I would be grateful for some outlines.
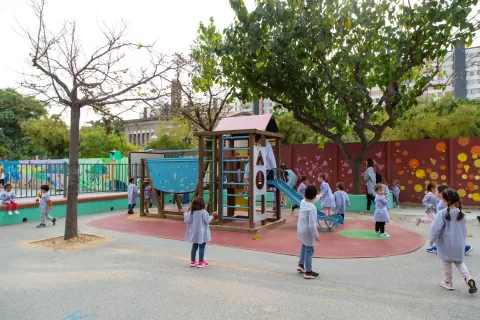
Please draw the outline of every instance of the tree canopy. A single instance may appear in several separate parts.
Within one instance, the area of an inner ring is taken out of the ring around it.
[[[229,0],[236,16],[232,25],[225,30],[223,40],[213,44],[221,58],[224,74],[234,86],[242,89],[241,99],[247,100],[252,96],[268,97],[292,112],[295,118],[338,145],[353,171],[354,192],[359,192],[361,185],[360,173],[361,165],[367,154],[381,138],[386,128],[394,125],[394,119],[416,104],[416,100],[428,87],[436,85],[432,81],[441,71],[444,58],[455,44],[471,44],[476,30],[474,24],[469,21],[469,15],[477,0],[455,0],[449,1],[427,0],[412,5],[408,2],[385,0],[320,0],[316,1],[300,0],[258,0],[253,11],[249,13],[243,1]],[[359,153],[351,154],[341,138],[346,134],[355,134],[363,145]],[[373,88],[383,94],[378,102],[373,101],[370,92]],[[382,122],[374,118],[384,111],[386,116]]]
[[[156,134],[157,135],[157,139],[150,140],[145,149],[164,150],[171,150],[190,149],[195,148],[194,141],[191,137],[191,128],[188,122],[188,120],[180,118],[174,118],[172,121],[175,127],[175,130],[171,131],[168,130],[166,125],[163,125]],[[189,145],[185,139],[185,138],[189,138],[191,143]]]
[[[25,96],[12,89],[0,89],[0,157],[6,159],[19,159],[23,158],[25,145],[29,142],[23,139],[21,123],[28,120],[38,119],[47,114],[46,105],[32,97]]]
[[[60,119],[56,114],[50,117],[44,116],[40,119],[32,119],[24,121],[21,124],[22,135],[27,142],[23,156],[24,157],[33,158],[38,155],[41,158],[62,159],[68,157],[69,145],[69,130],[65,122]]]
[[[121,152],[123,156],[127,156],[129,151],[135,151],[138,149],[130,144],[126,135],[124,132],[120,132],[107,134],[107,129],[102,126],[98,125],[96,126],[86,127],[82,127],[80,131],[80,145],[79,149],[80,157],[87,158],[108,158],[110,154],[110,151],[116,150]]]

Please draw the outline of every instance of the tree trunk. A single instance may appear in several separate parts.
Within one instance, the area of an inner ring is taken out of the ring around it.
[[[71,108],[70,141],[69,152],[68,184],[67,194],[66,217],[64,240],[67,240],[76,237],[78,232],[77,219],[77,202],[78,196],[79,174],[78,170],[79,168],[79,133],[80,111],[80,107],[74,105]]]
[[[350,160],[352,161],[347,161],[352,171],[352,179],[353,181],[352,194],[362,194],[362,185],[363,181],[362,174],[362,170],[363,162],[365,161],[365,157],[357,157],[357,158]]]

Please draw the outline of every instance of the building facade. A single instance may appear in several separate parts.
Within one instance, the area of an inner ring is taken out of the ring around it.
[[[480,47],[465,48],[465,46],[457,46],[454,51],[447,54],[441,67],[442,71],[432,82],[432,84],[444,85],[445,91],[440,88],[436,88],[430,87],[424,92],[423,97],[430,99],[437,100],[448,94],[452,94],[458,98],[467,98],[469,99],[480,98]],[[371,90],[370,94],[374,102],[378,103],[383,94],[382,90],[377,87]]]

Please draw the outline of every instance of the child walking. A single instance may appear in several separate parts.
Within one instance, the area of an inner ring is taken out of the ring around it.
[[[200,197],[195,197],[192,201],[191,205],[188,211],[184,213],[184,222],[188,224],[187,227],[185,237],[185,241],[192,243],[190,267],[204,268],[210,266],[204,259],[204,255],[206,244],[207,242],[211,241],[210,223],[217,214],[216,212],[213,212],[211,217],[205,209],[206,208],[204,199]],[[199,261],[197,264],[196,257],[197,250],[199,250]]]
[[[146,213],[150,213],[148,209],[152,207],[151,199],[153,198],[153,194],[152,187],[150,184],[150,180],[147,178],[145,178],[144,183],[144,206],[146,210]]]
[[[452,262],[456,266],[463,278],[469,288],[469,293],[473,294],[477,292],[476,285],[470,274],[464,261],[464,251],[466,239],[466,219],[465,215],[461,210],[461,204],[459,195],[455,190],[447,189],[442,192],[443,200],[447,208],[437,213],[437,217],[430,231],[429,238],[431,247],[437,242],[437,256],[441,259],[443,266],[445,278],[439,285],[448,290],[454,290],[452,279]]]
[[[303,199],[304,197],[305,199],[305,190],[307,186],[307,184],[309,184],[307,176],[305,176],[305,175],[301,177],[300,184],[297,189],[297,193],[301,195]],[[292,206],[292,214],[294,214],[295,209],[300,208],[300,206],[296,204]]]
[[[446,185],[441,185],[437,187],[437,191],[436,195],[437,199],[436,211],[437,215],[436,215],[435,219],[437,218],[438,214],[441,210],[447,209],[447,207],[444,202],[443,195],[442,196],[443,191],[448,189],[450,188]],[[437,248],[435,244],[430,247],[425,250],[429,253],[437,253]],[[473,249],[470,245],[466,244],[465,247],[465,255],[466,255],[472,251]]]
[[[39,202],[41,217],[41,223],[36,227],[39,228],[46,227],[46,221],[47,219],[51,221],[55,227],[56,221],[57,219],[53,217],[49,214],[51,210],[52,206],[51,198],[49,192],[49,185],[42,185],[41,188],[41,197]]]
[[[399,207],[399,200],[400,188],[400,184],[399,180],[394,180],[393,182],[393,186],[392,191],[394,204],[398,207],[397,208]]]
[[[1,204],[5,204],[7,206],[8,214],[9,215],[15,214],[19,214],[18,207],[18,205],[15,200],[16,199],[16,195],[15,194],[12,190],[12,188],[11,184],[6,184],[5,187],[4,191],[0,194],[0,202]],[[12,207],[14,211],[12,214]]]
[[[342,216],[342,218],[345,218],[345,213],[346,211],[345,206],[350,207],[350,203],[349,199],[348,194],[344,191],[345,187],[343,182],[338,182],[336,186],[337,190],[334,194],[335,206],[335,214],[338,214]]]
[[[388,210],[388,199],[384,193],[384,188],[383,184],[376,184],[374,188],[375,192],[376,192],[375,203],[374,222],[375,220],[375,230],[378,235],[382,237],[390,237],[390,235],[385,232],[385,224],[390,221]]]
[[[325,215],[329,217],[331,217],[332,213],[332,207],[335,207],[335,201],[330,187],[328,183],[328,177],[326,173],[322,173],[317,180],[321,183],[320,188],[320,197],[322,202],[322,206],[324,210]]]
[[[429,183],[427,186],[428,193],[425,196],[422,201],[422,203],[425,207],[425,211],[427,215],[427,218],[416,218],[417,227],[420,223],[428,223],[426,224],[432,223],[435,219],[436,208],[437,202],[437,198],[436,193],[438,192],[437,189],[437,185],[433,183]]]
[[[311,279],[318,278],[320,275],[312,270],[312,262],[313,258],[315,241],[320,241],[316,225],[317,225],[317,209],[313,203],[316,201],[317,195],[317,188],[311,185],[305,188],[305,199],[301,201],[300,206],[299,217],[297,225],[297,232],[301,245],[299,263],[296,270],[304,273],[304,279]]]
[[[128,214],[132,214],[134,213],[133,210],[136,205],[138,197],[138,192],[137,187],[135,181],[135,177],[134,179],[133,177],[129,179],[129,183],[130,183],[127,189],[128,197]]]

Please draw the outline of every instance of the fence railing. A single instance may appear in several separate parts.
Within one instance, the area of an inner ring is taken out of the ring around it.
[[[182,149],[180,150],[152,150],[152,152],[160,152],[164,153],[164,158],[180,158],[178,157],[187,158],[198,158],[198,149]]]
[[[39,192],[42,185],[49,185],[51,195],[62,195],[66,198],[68,179],[68,171],[69,167],[68,163],[58,163],[54,164],[8,164],[4,166],[5,174],[5,179],[4,184],[11,184],[17,198],[27,198],[36,197]],[[130,165],[126,164],[95,163],[93,164],[79,164],[79,194],[90,193],[113,192],[126,192],[128,185],[129,173],[129,166],[134,167],[130,169],[137,170],[137,164]]]

